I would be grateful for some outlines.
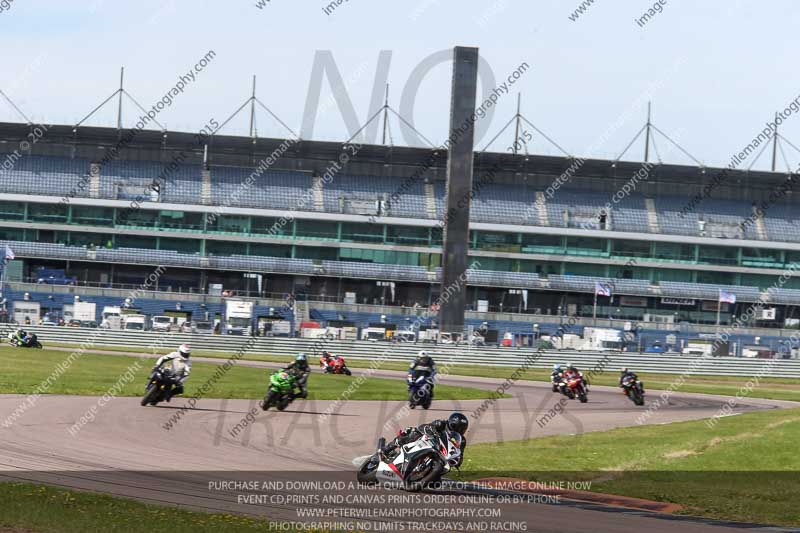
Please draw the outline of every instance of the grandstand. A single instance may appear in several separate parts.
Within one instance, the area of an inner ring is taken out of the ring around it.
[[[82,282],[106,285],[139,283],[157,264],[169,267],[159,283],[161,289],[203,291],[216,282],[233,291],[253,291],[253,275],[260,277],[262,294],[301,294],[342,302],[349,293],[357,303],[426,307],[437,300],[441,275],[441,221],[444,216],[446,154],[424,149],[364,145],[331,180],[320,179],[328,165],[343,152],[340,143],[305,141],[294,143],[266,172],[254,171],[284,140],[215,135],[199,147],[190,133],[144,131],[122,147],[118,129],[50,126],[46,135],[0,176],[0,245],[9,244],[19,267],[9,269],[10,282],[30,279],[38,267],[63,268]],[[476,155],[475,175],[497,168],[496,178],[476,192],[471,213],[471,262],[468,293],[469,307],[553,315],[562,314],[591,315],[596,281],[612,285],[613,297],[600,300],[597,315],[643,320],[714,323],[720,290],[737,295],[736,305],[722,305],[721,321],[728,323],[748,305],[761,300],[776,311],[775,319],[758,317],[751,326],[780,327],[798,316],[800,280],[781,275],[800,261],[800,211],[790,194],[747,224],[742,224],[787,176],[778,173],[733,171],[694,210],[685,208],[720,169],[655,164],[648,178],[606,212],[604,208],[642,164],[586,159],[572,178],[551,195],[553,182],[575,162],[570,158],[484,153]],[[29,132],[25,124],[0,123],[0,156],[12,153]]]

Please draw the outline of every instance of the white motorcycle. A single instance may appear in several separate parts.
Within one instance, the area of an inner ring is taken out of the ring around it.
[[[399,447],[398,455],[389,459],[381,453],[386,441],[382,437],[379,441],[377,451],[362,464],[357,473],[358,481],[364,483],[382,483],[403,486],[406,490],[417,491],[427,487],[437,485],[441,478],[453,468],[458,468],[462,461],[462,437],[459,433],[446,430],[443,435],[433,435],[425,434],[414,442]]]

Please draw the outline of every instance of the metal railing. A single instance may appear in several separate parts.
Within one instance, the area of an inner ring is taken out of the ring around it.
[[[398,343],[342,340],[260,337],[255,340],[247,352],[285,356],[288,363],[296,352],[305,352],[312,356],[317,355],[324,349],[353,359],[372,360],[382,358],[388,361],[408,363],[423,348],[435,358],[440,366],[445,363],[510,367],[509,374],[516,368],[526,365],[532,368],[549,368],[555,363],[563,363],[567,360],[585,370],[600,368],[614,372],[626,366],[641,372],[680,374],[696,369],[690,373],[698,375],[800,378],[800,360],[772,360],[731,357],[705,357],[664,354],[614,353],[609,352],[547,351],[535,352],[528,348],[469,347],[420,343]],[[36,326],[26,328],[36,333],[45,345],[49,342],[91,344],[85,347],[100,349],[104,346],[123,346],[138,347],[145,353],[146,348],[161,339],[163,334],[148,332],[130,332],[50,326]],[[197,350],[212,350],[232,354],[252,341],[251,337],[216,335],[184,334],[175,332],[167,334],[172,344],[189,343]],[[161,342],[161,346],[172,347]]]

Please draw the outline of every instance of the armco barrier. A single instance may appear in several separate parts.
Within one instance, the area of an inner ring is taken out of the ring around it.
[[[301,339],[267,337],[257,339],[249,351],[285,356],[288,362],[297,352],[306,352],[312,358],[323,349],[354,359],[376,359],[382,356],[388,361],[409,362],[421,348],[427,351],[441,364],[449,363],[519,367],[528,359],[533,361],[527,366],[535,368],[549,368],[555,363],[571,362],[586,372],[594,368],[615,372],[625,366],[641,372],[681,374],[696,367],[696,374],[727,376],[760,376],[800,378],[800,360],[768,360],[728,357],[720,358],[655,354],[562,351],[546,351],[536,355],[531,349],[487,347],[460,347],[443,345]],[[132,346],[145,353],[152,352],[151,345],[161,346],[160,353],[169,350],[184,342],[190,343],[195,349],[232,353],[249,341],[251,337],[172,333],[130,332],[48,326],[27,326],[28,330],[36,333],[42,342],[83,343],[94,339],[92,347],[113,346]]]

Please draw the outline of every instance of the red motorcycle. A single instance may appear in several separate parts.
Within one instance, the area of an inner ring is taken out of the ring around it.
[[[330,374],[343,374],[349,376],[353,373],[347,367],[345,361],[341,356],[336,355],[329,358],[321,358],[321,364],[323,367],[325,373]]]
[[[577,397],[581,403],[587,403],[588,399],[588,393],[584,379],[579,375],[564,375],[562,382],[560,384],[561,392],[571,399],[575,399]]]

